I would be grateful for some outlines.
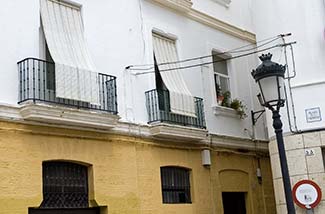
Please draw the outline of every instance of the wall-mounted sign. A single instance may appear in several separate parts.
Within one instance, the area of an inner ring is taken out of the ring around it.
[[[305,149],[305,156],[314,156],[315,154],[315,153],[314,149]]]
[[[322,121],[321,115],[321,111],[319,107],[314,107],[316,108],[305,109],[305,111],[307,123],[317,122]]]
[[[310,209],[315,207],[319,204],[321,200],[322,194],[320,187],[314,182],[310,180],[301,180],[294,185],[292,193],[293,195],[294,202],[300,207],[306,209]]]

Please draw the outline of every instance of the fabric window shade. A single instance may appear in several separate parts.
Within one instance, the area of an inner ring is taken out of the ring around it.
[[[175,41],[163,37],[155,34],[153,34],[153,47],[154,53],[162,79],[169,92],[170,96],[170,108],[173,113],[196,117],[195,110],[194,102],[194,98],[188,89],[186,84],[179,69],[177,64],[164,64],[162,63],[173,62],[178,61],[178,59]],[[167,69],[174,69],[169,71],[163,71]]]
[[[80,8],[55,0],[41,0],[40,8],[42,25],[47,45],[52,58],[55,64],[55,73],[56,97],[81,101],[99,105],[99,92],[98,73],[94,72],[95,68],[91,58],[89,52],[84,36],[84,32]]]

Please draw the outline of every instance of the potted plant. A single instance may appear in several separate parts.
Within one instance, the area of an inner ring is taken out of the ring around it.
[[[235,110],[239,116],[241,120],[242,119],[243,119],[247,117],[247,115],[245,111],[247,108],[245,104],[243,104],[243,102],[238,99],[233,99],[235,100],[231,100],[233,101],[231,102],[229,107]]]
[[[227,91],[222,94],[223,98],[221,105],[222,106],[226,107],[230,107],[230,102],[231,104],[230,100],[231,102],[230,97],[231,99],[231,93],[228,91]]]

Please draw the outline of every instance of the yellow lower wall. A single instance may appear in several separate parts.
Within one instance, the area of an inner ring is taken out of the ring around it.
[[[220,151],[216,148],[211,152],[212,162],[210,169],[201,166],[201,149],[192,145],[187,147],[184,142],[182,146],[169,142],[160,142],[128,136],[119,136],[100,133],[18,124],[14,123],[0,122],[0,214],[28,214],[28,207],[38,207],[42,200],[42,162],[48,160],[68,160],[82,162],[92,165],[90,170],[93,178],[92,187],[90,187],[90,199],[94,199],[98,205],[108,206],[108,214],[219,214],[223,214],[222,197],[222,191],[247,192],[246,199],[247,214],[268,214],[275,213],[275,206],[270,165],[268,156],[260,159],[260,164],[263,176],[263,183],[259,184],[256,176],[257,158],[251,154],[242,154],[229,151]],[[192,204],[162,204],[162,198],[160,178],[160,167],[165,165],[181,166],[191,168]]]

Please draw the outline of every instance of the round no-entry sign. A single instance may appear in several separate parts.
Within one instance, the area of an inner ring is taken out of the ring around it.
[[[293,198],[295,202],[299,207],[307,209],[313,208],[317,206],[320,202],[321,201],[322,193],[320,187],[314,182],[310,180],[301,180],[294,185],[292,193],[293,194]]]

